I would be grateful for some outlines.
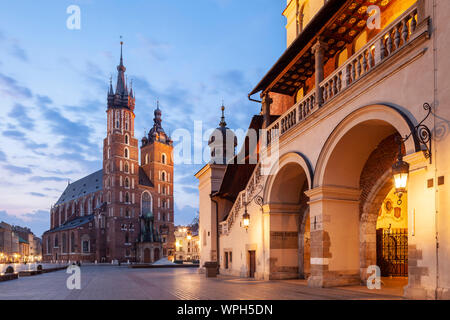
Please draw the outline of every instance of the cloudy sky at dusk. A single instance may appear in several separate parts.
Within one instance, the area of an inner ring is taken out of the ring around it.
[[[281,13],[286,4],[286,0],[148,0],[118,1],[106,0],[62,1],[3,1],[0,17],[0,220],[29,227],[39,236],[49,227],[49,210],[67,185],[68,179],[74,181],[102,168],[102,141],[106,134],[106,95],[110,76],[116,77],[116,67],[119,61],[119,35],[124,36],[124,63],[136,94],[136,124],[135,135],[139,140],[152,125],[153,111],[159,98],[163,115],[163,127],[169,134],[181,128],[193,131],[193,121],[202,120],[204,129],[216,127],[219,121],[221,100],[225,101],[228,127],[247,129],[250,117],[260,111],[258,104],[247,101],[247,95],[283,52],[285,47],[285,21]],[[197,181],[193,176],[204,164],[175,166],[175,224],[185,224],[191,221],[198,207]],[[81,30],[66,29],[67,6],[77,4],[81,9]]]

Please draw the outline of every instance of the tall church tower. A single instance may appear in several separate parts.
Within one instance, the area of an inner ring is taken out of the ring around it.
[[[174,175],[173,148],[173,142],[170,137],[166,134],[162,126],[162,113],[159,107],[159,101],[154,112],[153,126],[146,136],[142,138],[141,153],[141,167],[153,183],[155,192],[154,193],[153,206],[154,222],[155,228],[160,235],[163,243],[163,256],[169,256],[174,253],[174,244],[175,240],[174,233],[174,200],[173,179]]]
[[[122,49],[123,43],[121,41],[121,48],[120,63],[117,67],[118,73],[115,91],[113,91],[112,80],[109,88],[107,100],[107,136],[104,140],[103,155],[103,186],[104,194],[107,205],[105,219],[101,224],[103,235],[105,252],[99,254],[105,256],[108,261],[115,260],[132,259],[134,254],[132,245],[139,236],[139,217],[140,199],[138,190],[139,176],[139,159],[138,140],[134,137],[135,100],[132,88],[128,90],[125,75],[126,68],[123,63]]]

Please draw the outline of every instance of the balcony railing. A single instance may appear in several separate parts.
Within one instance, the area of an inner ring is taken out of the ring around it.
[[[320,86],[323,97],[323,105],[317,104],[316,90],[313,90],[289,109],[273,123],[267,129],[267,145],[269,146],[273,140],[282,136],[298,125],[303,122],[312,114],[324,105],[329,102],[370,73],[413,40],[417,25],[417,5],[414,5],[394,21],[345,62],[342,66],[337,69],[323,81],[321,82]]]
[[[320,85],[322,90],[324,103],[328,102],[345,89],[349,87],[358,81],[391,56],[407,44],[411,40],[411,36],[417,28],[417,7],[412,7],[392,23],[382,32],[369,42],[356,53],[346,61],[346,63],[340,67],[324,80]]]
[[[270,126],[267,131],[267,141],[268,145],[275,139],[289,131],[291,128],[295,127],[298,123],[307,118],[310,114],[314,112],[315,100],[316,94],[313,90],[281,116],[281,117]]]

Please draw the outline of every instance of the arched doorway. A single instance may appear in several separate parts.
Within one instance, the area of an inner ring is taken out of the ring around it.
[[[372,153],[367,160],[362,172],[360,182],[361,195],[360,202],[360,254],[361,276],[364,281],[367,277],[366,271],[369,266],[376,265],[381,268],[381,275],[385,277],[408,277],[408,222],[407,195],[403,195],[402,202],[396,195],[392,176],[391,167],[396,160],[398,151],[396,139],[399,135],[395,134],[384,139]]]
[[[381,277],[408,277],[408,222],[407,195],[403,195],[401,204],[394,192],[394,187],[385,198],[379,210],[378,215],[376,228],[377,236],[377,265],[381,268]]]
[[[392,189],[392,180],[391,169],[398,152],[398,146],[395,142],[395,135],[406,136],[410,131],[411,125],[401,113],[390,107],[378,105],[361,108],[351,114],[336,127],[324,146],[317,163],[313,190],[306,192],[310,198],[311,226],[311,235],[313,252],[311,259],[311,275],[308,285],[324,287],[329,286],[352,285],[364,283],[367,278],[367,267],[377,264],[377,224],[379,210],[384,200]],[[417,145],[413,139],[409,139],[403,147],[406,154],[417,152]]]
[[[144,263],[150,263],[151,261],[150,253],[151,255],[151,253],[149,248],[145,248],[144,251]]]
[[[270,279],[280,279],[307,278],[310,273],[310,225],[308,200],[305,191],[307,191],[312,180],[312,171],[308,163],[303,156],[296,153],[290,153],[281,157],[277,168],[271,172],[271,177],[266,184],[265,198],[268,204],[265,209],[269,216],[270,224],[269,233],[270,265],[268,270]]]

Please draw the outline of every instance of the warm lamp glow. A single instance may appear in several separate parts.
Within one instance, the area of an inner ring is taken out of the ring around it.
[[[402,153],[400,148],[399,155],[397,162],[393,165],[392,169],[392,173],[394,178],[394,182],[396,191],[395,192],[398,196],[399,199],[397,203],[401,206],[402,201],[401,199],[403,194],[407,192],[407,185],[410,165],[407,162],[403,161]]]
[[[397,190],[404,189],[406,190],[407,182],[408,178],[408,174],[406,173],[397,173],[399,174],[395,174],[394,177],[395,187]]]
[[[247,229],[248,229],[248,228],[250,224],[250,215],[248,213],[246,209],[244,215],[243,213],[243,218],[242,223],[244,228]]]

